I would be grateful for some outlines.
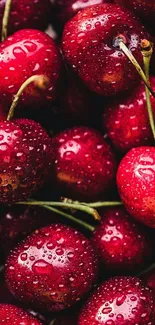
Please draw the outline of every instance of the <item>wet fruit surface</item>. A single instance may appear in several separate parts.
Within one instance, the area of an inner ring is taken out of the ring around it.
[[[120,164],[117,173],[117,183],[121,199],[129,213],[133,216],[139,221],[151,227],[155,228],[155,203],[154,199],[155,195],[155,147],[147,147],[143,147],[133,148],[125,155]]]
[[[131,93],[118,99],[115,99],[106,105],[105,106],[104,113],[102,119],[103,126],[108,135],[115,147],[123,152],[127,152],[129,149],[143,145],[153,144],[153,137],[152,132],[150,126],[147,108],[145,90],[144,84],[142,80],[138,87]],[[155,98],[151,95],[151,100],[152,108],[155,115]],[[155,89],[155,78],[151,76],[150,80],[152,88]]]
[[[100,256],[100,260],[103,264],[104,268],[110,271],[115,274],[129,273],[137,268],[142,268],[145,263],[151,261],[151,256],[153,259],[152,243],[149,239],[148,229],[146,229],[140,224],[135,222],[133,218],[128,214],[124,208],[120,207],[121,208],[108,208],[99,213],[102,218],[101,224],[98,226],[92,236],[91,240],[94,246],[98,252]]]
[[[128,90],[133,89],[139,77],[135,69],[119,48],[118,38],[120,34],[124,36],[127,47],[133,52],[136,59],[142,64],[142,56],[139,50],[140,39],[148,37],[138,20],[126,9],[120,6],[112,4],[104,4],[90,7],[81,11],[66,24],[64,29],[62,43],[63,51],[66,62],[78,73],[84,83],[92,90],[102,95],[113,95]]]
[[[5,110],[8,110],[12,102],[13,98],[25,80],[34,75],[46,75],[49,79],[49,84],[46,90],[38,91],[34,85],[27,87],[20,99],[21,106],[31,105],[31,107],[42,105],[43,106],[54,99],[55,97],[57,82],[60,76],[61,60],[58,50],[53,40],[46,34],[40,31],[31,29],[23,30],[21,30],[8,37],[4,42],[0,44],[0,55],[1,59],[0,64],[0,83],[1,93],[0,98]]]
[[[49,172],[50,165],[51,141],[45,130],[37,123],[31,120],[24,119],[20,119],[13,122],[5,121],[0,123],[0,157],[1,161],[0,172],[0,203],[12,203],[27,198],[42,185],[45,181]]]
[[[98,271],[98,261],[94,250],[87,239],[79,232],[67,226],[58,224],[43,228],[30,236],[17,247],[8,258],[6,269],[6,279],[8,287],[12,294],[21,301],[25,303],[30,303],[34,306],[49,311],[58,311],[66,308],[78,301],[84,294],[90,290],[96,278]]]
[[[23,310],[15,306],[11,305],[4,304],[0,304],[0,320],[1,324],[8,325],[12,324],[13,325],[42,325],[42,323],[27,313]]]
[[[150,289],[144,286],[138,278],[126,277],[114,277],[102,284],[92,295],[88,300],[83,308],[79,318],[78,325],[137,325],[153,325],[155,320],[154,307],[154,301],[152,297],[152,293]]]
[[[76,127],[64,131],[56,136],[52,138],[53,158],[52,171],[57,185],[60,186],[66,194],[78,198],[93,199],[103,193],[108,188],[109,188],[113,181],[115,176],[116,166],[116,161],[111,149],[102,136],[98,131],[85,127]]]

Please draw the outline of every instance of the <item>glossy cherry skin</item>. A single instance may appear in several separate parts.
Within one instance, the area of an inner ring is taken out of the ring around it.
[[[20,308],[16,306],[12,305],[4,304],[0,304],[0,320],[1,324],[6,325],[11,325],[9,324],[16,325],[42,325],[42,323],[38,320],[33,317]]]
[[[0,44],[0,55],[1,59],[0,64],[0,84],[1,92],[0,96],[1,104],[7,112],[12,102],[13,98],[25,80],[34,75],[44,75],[48,77],[49,83],[46,90],[38,90],[34,84],[34,83],[28,86],[20,98],[19,103],[20,107],[31,105],[32,108],[45,105],[50,102],[55,98],[58,80],[60,76],[61,64],[61,59],[57,48],[53,40],[46,34],[38,30],[26,29],[25,30],[21,30],[13,34]]]
[[[128,212],[139,221],[155,229],[155,205],[154,201],[155,193],[155,147],[149,147],[145,146],[131,149],[124,157],[121,161],[117,173],[117,184],[120,196]]]
[[[75,127],[64,131],[52,138],[53,158],[52,170],[53,172],[53,177],[58,188],[60,188],[65,195],[77,198],[86,199],[88,200],[93,199],[107,190],[110,186],[115,177],[116,165],[115,158],[109,146],[105,141],[102,135],[96,130],[85,127]]]
[[[1,161],[0,168],[0,204],[4,203],[7,204],[26,199],[40,187],[46,181],[49,174],[51,163],[51,140],[45,130],[41,127],[39,123],[26,119],[19,119],[12,122],[8,121],[0,122],[0,157]]]
[[[100,215],[102,219],[100,225],[96,229],[91,238],[92,243],[100,255],[100,259],[105,269],[115,274],[120,274],[129,273],[144,266],[146,262],[148,262],[153,258],[152,243],[149,239],[149,235],[147,234],[147,230],[140,224],[135,222],[133,218],[128,214],[124,208],[120,207],[121,208],[108,208],[101,211]]]
[[[53,0],[52,3],[53,8],[55,11],[56,19],[61,27],[62,29],[63,27],[63,25],[76,14],[77,14],[77,12],[83,9],[91,6],[94,5],[106,3],[111,3],[114,1],[112,0],[65,0],[67,1],[59,0]]]
[[[114,0],[115,3],[119,4],[124,6],[135,13],[135,14],[141,18],[150,25],[155,25],[154,19],[155,15],[155,3],[150,0],[139,0],[141,1],[133,0]]]
[[[147,287],[145,287],[140,279],[132,277],[127,277],[115,277],[108,280],[99,286],[95,292],[91,296],[85,304],[82,310],[78,321],[78,325],[137,325],[144,325],[148,324],[153,325],[155,320],[154,301],[152,295],[152,291]]]
[[[42,228],[31,235],[24,241],[18,245],[8,258],[6,268],[6,282],[11,293],[22,302],[32,304],[32,306],[40,310],[40,308],[46,311],[59,311],[71,306],[82,298],[91,288],[96,278],[98,271],[98,260],[95,252],[88,240],[80,233],[74,229],[60,224],[56,224],[48,227]]]
[[[43,0],[45,1],[39,0],[35,1],[27,0],[12,0],[8,26],[8,34],[11,34],[18,30],[19,30],[27,28],[31,28],[44,30],[47,26],[50,20],[49,10],[50,8],[50,0]],[[6,0],[1,0],[0,3],[0,23],[2,26],[2,22]]]
[[[125,152],[129,151],[131,148],[146,145],[153,144],[153,137],[152,132],[150,126],[147,108],[146,100],[144,83],[142,81],[138,87],[134,89],[132,93],[120,98],[112,100],[106,104],[102,118],[102,123],[105,130],[116,149]],[[151,102],[153,111],[155,116],[155,98],[151,95]],[[155,77],[151,77],[151,85],[155,90]]]
[[[66,61],[78,74],[84,83],[92,90],[100,94],[100,95],[109,96],[133,89],[139,78],[137,72],[123,52],[119,50],[117,38],[120,34],[124,36],[128,48],[133,52],[135,57],[141,65],[142,61],[142,56],[140,52],[139,45],[140,39],[148,37],[138,19],[137,19],[126,9],[118,5],[112,4],[103,4],[87,8],[81,11],[68,22],[66,24],[64,28],[62,43],[63,54]]]

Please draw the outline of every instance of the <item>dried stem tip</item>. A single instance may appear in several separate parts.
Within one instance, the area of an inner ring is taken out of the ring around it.
[[[146,39],[142,39],[144,40],[141,40],[141,44],[140,44],[141,46],[141,50],[144,51],[148,52],[151,51],[152,53],[153,49],[153,43]]]
[[[48,77],[44,75],[39,75],[41,76],[38,76],[34,82],[35,87],[38,87],[36,88],[44,90],[48,87],[49,83],[49,79]]]

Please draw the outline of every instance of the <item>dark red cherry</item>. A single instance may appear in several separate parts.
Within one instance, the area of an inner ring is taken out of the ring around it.
[[[62,191],[65,195],[77,198],[91,200],[105,192],[111,185],[115,177],[116,161],[111,149],[99,132],[93,129],[79,126],[64,131],[52,138],[53,158],[53,164],[51,170],[56,184]]]
[[[129,151],[124,157],[121,161],[117,173],[117,184],[120,196],[128,212],[139,221],[151,227],[155,228],[155,172],[155,147],[144,146],[142,147],[134,148]]]
[[[153,137],[152,132],[150,126],[147,108],[145,90],[144,83],[142,82],[135,88],[132,93],[131,93],[118,99],[114,99],[109,102],[105,105],[104,111],[102,119],[103,126],[110,139],[115,147],[120,151],[125,152],[134,147],[145,145],[153,144]],[[155,98],[151,95],[151,102],[153,111],[155,116]],[[155,89],[155,76],[150,78],[152,88]]]
[[[88,300],[83,307],[78,321],[78,325],[147,325],[153,325],[155,321],[154,299],[153,298],[151,289],[145,286],[141,280],[135,277],[114,277],[101,284]]]
[[[74,229],[64,225],[56,224],[40,229],[31,235],[14,249],[8,258],[6,268],[6,282],[11,293],[20,301],[31,305],[38,310],[43,309],[46,311],[59,311],[71,306],[81,299],[92,287],[97,276],[98,272],[98,260],[95,252],[91,245],[84,235]]]
[[[124,41],[140,64],[142,64],[142,57],[139,46],[141,38],[148,38],[147,34],[137,18],[135,18],[131,12],[121,6],[113,4],[102,4],[100,5],[92,6],[81,11],[65,24],[62,41],[62,46],[65,62],[76,71],[87,87],[101,95],[109,96],[124,92],[134,88],[139,79],[139,75],[124,53],[119,49],[119,38],[123,36]]]

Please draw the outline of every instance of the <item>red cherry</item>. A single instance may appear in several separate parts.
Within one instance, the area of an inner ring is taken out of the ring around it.
[[[134,147],[137,147],[143,145],[148,145],[153,143],[153,139],[152,132],[150,126],[147,108],[145,90],[144,84],[142,81],[137,88],[135,88],[133,92],[126,96],[116,99],[105,104],[105,108],[102,121],[103,121],[103,126],[114,146],[119,150],[125,152]],[[152,108],[155,114],[155,99],[152,95],[151,98]],[[150,78],[152,88],[155,88],[155,76]]]
[[[146,38],[148,37],[138,19],[137,19],[127,10],[119,5],[109,4],[103,4],[101,5],[92,6],[81,11],[68,22],[65,26],[63,34],[62,45],[64,57],[66,61],[79,75],[85,84],[92,90],[102,95],[109,96],[133,89],[139,78],[139,76],[137,72],[126,56],[119,48],[119,36],[123,35],[126,44],[140,64],[142,64],[142,57],[139,46],[141,38]]]
[[[97,290],[93,293],[84,306],[82,310],[79,318],[78,325],[140,325],[144,325],[148,324],[153,325],[155,321],[154,301],[152,295],[152,291],[147,287],[145,287],[140,279],[132,277],[114,277],[105,282],[99,286]]]
[[[4,304],[0,304],[0,320],[1,324],[6,325],[11,325],[9,324],[16,325],[42,325],[42,323],[38,320],[33,317],[20,308],[16,306],[12,305]]]
[[[100,212],[100,215],[102,219],[101,224],[97,227],[92,236],[91,241],[98,252],[100,256],[100,258],[105,270],[105,268],[113,273],[118,274],[128,273],[138,268],[142,268],[145,264],[147,262],[153,257],[152,244],[146,229],[140,224],[135,222],[129,214],[122,207],[112,208],[105,209]]]
[[[115,176],[116,163],[115,158],[109,146],[105,141],[102,135],[98,131],[85,127],[76,127],[64,131],[52,138],[53,158],[54,163],[52,166],[53,176],[58,187],[62,189],[67,196],[84,199],[93,199],[107,190],[110,186]]]
[[[19,119],[12,122],[8,121],[0,122],[0,157],[1,161],[0,170],[0,203],[11,203],[25,199],[26,199],[40,187],[48,178],[51,162],[51,140],[44,129],[40,125],[40,124],[31,120],[23,119]]]
[[[11,8],[9,17],[8,28],[8,33],[11,34],[18,30],[28,28],[34,28],[44,30],[47,26],[50,20],[49,10],[50,8],[50,0],[43,0],[45,1],[39,0],[35,1],[27,0],[12,0],[11,4]],[[6,0],[2,0],[1,2],[0,0],[0,25],[2,25],[2,22]]]
[[[20,107],[27,106],[36,107],[45,105],[55,98],[56,88],[60,74],[61,64],[61,59],[57,48],[53,40],[46,34],[38,30],[26,29],[25,30],[21,30],[15,33],[0,44],[0,85],[1,93],[0,97],[2,106],[8,111],[12,102],[13,97],[17,92],[26,79],[33,75],[45,75],[49,80],[48,89],[40,91],[32,84],[27,87],[20,99]]]
[[[128,212],[133,216],[139,221],[151,227],[155,228],[155,200],[154,202],[155,194],[155,147],[147,147],[143,146],[145,147],[140,147],[131,149],[125,156],[120,163],[117,173],[117,184],[120,196]]]
[[[20,244],[17,247],[8,258],[6,268],[6,282],[11,293],[22,302],[27,303],[31,303],[34,307],[48,311],[57,311],[62,310],[72,305],[81,299],[91,288],[96,278],[98,271],[98,261],[94,250],[84,235],[72,228],[60,224],[56,224],[51,226],[43,228],[37,231]]]

